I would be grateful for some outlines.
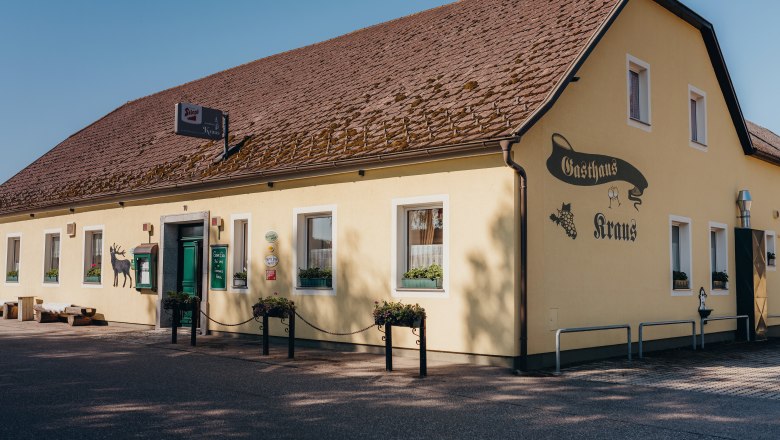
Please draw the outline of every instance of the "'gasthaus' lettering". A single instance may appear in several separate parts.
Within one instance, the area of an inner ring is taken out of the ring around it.
[[[635,220],[631,218],[630,222],[614,222],[606,219],[603,213],[597,213],[594,217],[594,237],[597,239],[607,239],[621,241],[628,241],[635,242],[637,235],[637,225]]]
[[[612,159],[611,163],[600,163],[596,161],[587,162],[583,161],[579,164],[575,164],[571,157],[564,156],[561,161],[561,170],[565,176],[577,179],[589,180],[596,184],[602,179],[618,175],[618,167],[616,159]]]

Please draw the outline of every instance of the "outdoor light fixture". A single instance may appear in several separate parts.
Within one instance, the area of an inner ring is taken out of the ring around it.
[[[34,213],[30,213],[29,215],[32,219],[33,217],[34,219],[35,215]]]
[[[69,208],[69,212],[71,213],[75,213],[75,208]]]
[[[361,170],[363,169],[359,170],[358,169],[358,174],[361,176],[365,176],[365,170]]]
[[[273,188],[274,186],[274,182],[268,182],[267,185],[269,188]]]
[[[119,201],[118,203],[120,207],[124,207],[125,206],[125,202],[123,201]]]
[[[750,211],[752,203],[752,199],[749,190],[740,190],[736,201],[740,211],[740,215],[738,218],[740,219],[742,228],[750,228]]]
[[[74,222],[72,223],[70,223],[66,224],[66,229],[67,233],[70,237],[74,237],[76,234],[76,223]]]

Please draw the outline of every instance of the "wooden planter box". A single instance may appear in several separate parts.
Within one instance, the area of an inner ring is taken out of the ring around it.
[[[674,289],[677,290],[686,290],[690,288],[690,280],[675,280],[673,281],[674,285]]]
[[[44,276],[44,283],[58,283],[58,277],[54,277]]]
[[[776,266],[776,259],[774,258],[769,258],[768,261],[768,266],[772,266],[772,267]]]
[[[18,282],[18,275],[16,276],[7,276],[6,278],[6,282]]]
[[[375,324],[384,326],[389,324],[390,325],[394,327],[401,327],[420,328],[422,324],[422,321],[423,320],[419,319],[412,322],[386,322],[381,324],[375,321]]]
[[[401,287],[404,288],[432,289],[442,289],[442,279],[440,278],[434,280],[426,278],[420,278],[422,279],[414,278],[415,279],[407,278],[402,278]]]
[[[299,278],[299,287],[306,288],[332,288],[332,278]]]
[[[99,284],[101,281],[101,277],[99,276],[85,276],[84,281],[84,283],[90,283]]]
[[[722,281],[713,281],[712,284],[712,288],[714,289],[723,290],[727,290],[728,288],[728,282]]]

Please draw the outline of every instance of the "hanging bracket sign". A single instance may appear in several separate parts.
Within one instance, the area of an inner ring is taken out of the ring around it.
[[[214,140],[224,139],[225,135],[225,126],[224,122],[225,114],[223,111],[188,103],[178,103],[175,108],[175,134],[188,136]]]
[[[210,266],[210,286],[212,290],[226,290],[227,286],[227,245],[211,245]]]

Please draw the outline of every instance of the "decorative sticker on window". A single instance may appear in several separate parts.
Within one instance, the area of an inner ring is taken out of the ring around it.
[[[605,155],[576,152],[568,141],[562,135],[555,133],[552,137],[552,152],[546,163],[548,169],[553,176],[566,183],[578,186],[594,186],[617,181],[625,181],[634,186],[628,192],[627,196],[637,211],[642,202],[641,197],[648,186],[648,182],[640,171],[629,163],[621,159]],[[609,189],[610,207],[614,199],[618,197],[617,187],[613,186]]]

